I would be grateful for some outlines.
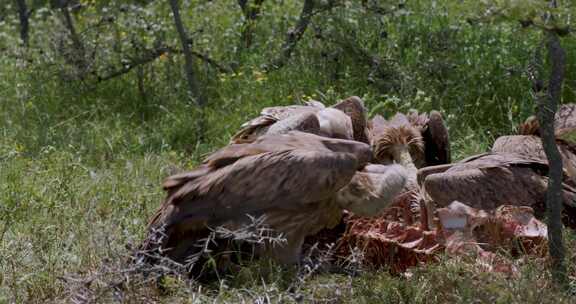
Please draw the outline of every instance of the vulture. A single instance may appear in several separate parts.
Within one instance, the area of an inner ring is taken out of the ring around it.
[[[264,108],[261,112],[259,116],[243,124],[240,130],[231,138],[231,143],[249,143],[263,135],[280,134],[294,130],[315,134],[328,137],[344,139],[353,139],[361,142],[368,143],[366,110],[362,101],[359,97],[353,96],[338,103],[331,107],[326,108],[321,102],[315,101],[310,101],[303,105],[280,106]],[[315,117],[318,123],[313,122]]]
[[[556,139],[557,138],[576,145],[576,139],[575,135],[576,127],[576,104],[563,104],[565,105],[560,105],[556,113],[554,123]],[[538,119],[534,116],[530,116],[524,123],[519,126],[518,131],[519,135],[532,135],[539,136],[539,124]]]
[[[456,200],[478,209],[494,209],[502,205],[528,206],[533,208],[536,216],[540,218],[544,217],[546,200],[548,163],[539,137],[532,135],[513,135],[499,137],[495,142],[490,152],[470,157],[455,164],[428,167],[418,171],[418,182],[429,199],[439,205],[444,207]],[[564,200],[564,216],[563,220],[569,227],[576,227],[576,206],[574,202],[576,195],[574,176],[576,165],[576,156],[570,146],[562,140],[558,140],[559,148],[564,162],[564,175],[562,196]]]
[[[487,210],[494,209],[502,205],[528,206],[534,208],[536,216],[542,218],[545,212],[546,192],[548,180],[546,176],[548,168],[547,162],[539,157],[516,153],[504,152],[490,152],[470,157],[455,164],[428,167],[418,171],[418,179],[425,194],[431,200],[440,206],[444,207],[455,201],[460,201],[474,208]],[[573,201],[576,197],[576,190],[567,183],[563,183],[563,194],[565,208],[571,214],[575,206]]]
[[[420,114],[415,110],[411,110],[408,114],[398,113],[389,120],[385,120],[382,116],[378,115],[371,120],[371,144],[376,161],[383,164],[394,163],[398,163],[411,166],[413,170],[420,167],[451,163],[451,159],[448,132],[441,114],[437,111],[433,111],[428,114],[424,113]]]
[[[371,121],[371,144],[375,162],[383,164],[397,163],[405,167],[408,173],[408,180],[405,187],[394,199],[389,208],[380,215],[381,218],[387,218],[403,210],[412,210],[413,214],[403,214],[404,220],[409,224],[415,216],[420,217],[423,225],[431,224],[432,206],[423,200],[420,189],[417,183],[417,176],[418,168],[449,163],[451,159],[448,132],[441,114],[437,111],[432,111],[428,114],[424,113],[420,114],[415,110],[411,110],[407,114],[397,113],[390,120],[386,120],[381,116],[377,115]]]
[[[492,152],[515,153],[535,157],[543,161],[547,162],[547,158],[544,151],[540,137],[533,135],[510,135],[497,138],[492,147]],[[563,165],[568,182],[574,186],[576,186],[576,159],[576,146],[569,143],[569,142],[559,139],[556,140],[557,146],[562,157]]]
[[[367,216],[374,215],[381,211],[404,186],[407,178],[406,170],[398,165],[370,164],[372,156],[369,145],[355,141],[325,137],[298,131],[289,131],[285,133],[260,136],[250,143],[231,144],[208,156],[201,165],[191,171],[168,177],[163,185],[167,197],[149,223],[148,234],[141,247],[142,252],[157,252],[177,262],[184,262],[190,256],[198,252],[197,242],[206,237],[214,227],[224,227],[230,230],[235,230],[247,225],[255,218],[262,218],[264,225],[286,240],[280,244],[265,243],[256,247],[256,255],[272,257],[282,264],[298,264],[304,238],[324,228],[339,224],[343,209]]]

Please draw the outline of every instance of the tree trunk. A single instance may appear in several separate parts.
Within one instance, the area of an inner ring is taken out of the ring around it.
[[[64,24],[68,32],[68,35],[72,43],[73,54],[69,54],[66,58],[71,64],[77,68],[78,78],[83,79],[88,71],[88,65],[85,48],[80,37],[77,32],[73,17],[70,12],[70,1],[65,0],[61,0],[56,3],[62,14]]]
[[[562,47],[558,35],[552,31],[547,31],[545,36],[548,57],[551,64],[551,68],[547,90],[542,92],[543,86],[540,77],[533,77],[533,87],[535,91],[537,106],[537,114],[539,122],[542,144],[549,163],[549,178],[546,203],[549,246],[549,251],[552,262],[552,274],[554,281],[562,285],[567,282],[567,276],[565,264],[565,255],[563,243],[563,228],[561,219],[561,215],[563,206],[562,189],[563,167],[562,159],[556,143],[554,120],[558,105],[560,103],[561,93],[565,70],[565,52]]]
[[[566,268],[564,263],[565,255],[563,243],[563,228],[561,218],[563,200],[561,195],[562,191],[562,182],[563,168],[562,159],[555,142],[554,129],[554,117],[561,98],[561,93],[565,71],[565,52],[561,45],[558,35],[551,31],[547,33],[548,37],[547,46],[549,59],[552,64],[550,78],[548,84],[547,100],[548,105],[539,104],[540,117],[544,116],[541,122],[546,121],[547,125],[541,129],[544,148],[549,162],[550,169],[549,176],[550,174],[549,186],[547,194],[547,210],[548,226],[549,248],[552,261],[552,271],[555,281],[562,283],[567,282],[566,272]]]
[[[188,37],[181,18],[180,13],[178,0],[169,0],[170,4],[173,14],[175,26],[179,35],[180,40],[182,45],[182,49],[185,61],[184,67],[189,89],[189,93],[191,97],[199,107],[205,104],[205,100],[199,89],[199,85],[196,78],[196,74],[194,70],[194,62],[190,46],[190,41]]]
[[[24,0],[16,0],[18,8],[19,19],[20,23],[20,37],[24,46],[24,47],[28,47],[29,43],[29,19],[30,13],[27,7],[26,1]]]
[[[244,17],[244,22],[242,28],[240,43],[238,50],[239,54],[248,49],[252,46],[255,26],[256,22],[260,15],[262,6],[264,0],[256,0],[252,3],[247,0],[238,0],[238,3],[242,10]]]

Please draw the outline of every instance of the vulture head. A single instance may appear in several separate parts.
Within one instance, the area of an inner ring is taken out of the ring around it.
[[[397,113],[388,121],[378,115],[371,120],[371,143],[376,161],[380,163],[399,163],[406,166],[413,166],[417,168],[425,166],[443,164],[450,162],[450,151],[448,137],[448,131],[444,124],[441,114],[437,111],[433,111],[429,114],[424,113],[420,115],[417,111],[413,110],[406,115],[401,113]]]
[[[419,160],[423,158],[424,144],[420,131],[411,124],[406,115],[398,112],[391,120],[387,121],[382,116],[376,116],[372,121],[373,133],[372,144],[374,156],[377,162],[383,164],[398,163],[404,166],[414,166],[414,160]]]

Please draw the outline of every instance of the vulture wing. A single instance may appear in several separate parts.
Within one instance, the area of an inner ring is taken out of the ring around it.
[[[505,152],[516,153],[536,157],[542,159],[546,159],[542,146],[540,137],[533,135],[513,135],[509,136],[502,136],[496,139],[492,147],[491,152],[500,152],[507,153]]]
[[[350,117],[352,122],[353,132],[353,136],[354,140],[366,143],[369,143],[367,127],[368,129],[367,111],[362,100],[358,96],[353,96],[343,100],[332,106],[334,108],[342,111]]]
[[[535,208],[540,207],[539,211],[543,211],[542,204],[545,200],[547,184],[546,180],[529,167],[503,167],[473,168],[452,172],[448,171],[441,173],[429,175],[424,182],[424,189],[434,202],[444,207],[455,201],[460,201],[475,208],[484,209],[493,209],[503,204],[516,205],[526,205]]]
[[[520,154],[510,153],[488,153],[452,165],[442,173],[430,174],[424,179],[423,187],[426,193],[439,205],[445,206],[456,200],[463,202],[475,208],[486,209],[493,209],[504,204],[529,206],[534,208],[536,212],[543,214],[545,207],[545,199],[548,180],[544,175],[548,168],[546,161],[538,158]],[[570,203],[574,197],[574,190],[565,184],[563,193],[566,203]]]
[[[260,136],[265,135],[271,126],[279,121],[286,119],[290,117],[307,113],[315,113],[322,109],[318,106],[296,105],[292,105],[290,106],[282,106],[265,108],[261,111],[260,116],[253,119],[243,124],[240,130],[232,136],[231,141],[233,143],[248,143],[253,141]]]
[[[284,135],[264,136],[252,144],[233,144],[214,153],[196,170],[170,177],[165,184],[168,191],[168,196],[149,225],[150,235],[143,245],[143,249],[164,248],[176,248],[168,255],[176,260],[188,255],[196,240],[206,236],[208,226],[229,225],[240,225],[250,220],[250,216],[284,216],[288,213],[298,214],[306,210],[313,210],[318,202],[326,201],[349,182],[359,167],[369,159],[370,153],[368,145],[353,141],[333,139],[300,132],[292,132]],[[161,231],[166,236],[158,243],[157,231]]]
[[[576,104],[565,104],[560,106],[556,114],[555,121],[555,128],[557,137],[573,144],[576,144]]]
[[[271,126],[268,130],[266,134],[271,134],[275,135],[287,133],[287,132],[296,130],[308,133],[316,134],[320,134],[320,125],[319,121],[317,117],[314,113],[301,113],[303,114],[298,114],[279,121]]]
[[[427,166],[429,167],[420,168],[417,173],[417,182],[420,187],[422,187],[423,183],[427,176],[431,175],[432,174],[442,173],[446,171],[456,164],[443,164],[445,165]]]
[[[425,162],[427,166],[446,164],[451,163],[451,154],[448,131],[441,114],[437,111],[430,112],[426,127],[422,134],[425,145]]]
[[[259,215],[272,208],[277,208],[289,210],[296,210],[304,204],[316,202],[329,197],[348,183],[354,174],[357,167],[357,162],[354,156],[348,153],[331,153],[301,150],[269,152],[243,158],[230,165],[183,185],[179,190],[174,192],[167,200],[168,204],[176,207],[177,212],[167,216],[165,221],[168,226],[184,221],[192,222],[198,220],[214,225],[248,214]]]
[[[533,135],[514,135],[510,136],[502,136],[498,138],[493,145],[492,150],[494,152],[508,152],[520,154],[540,159],[547,162],[547,157],[544,151],[540,137]],[[560,152],[562,156],[564,172],[569,183],[574,184],[576,177],[576,154],[573,153],[574,149],[571,144],[562,140],[558,139],[557,144]]]

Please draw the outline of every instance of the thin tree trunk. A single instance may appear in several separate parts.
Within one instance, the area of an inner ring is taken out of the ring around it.
[[[311,21],[314,14],[315,0],[305,0],[299,19],[295,27],[288,32],[285,42],[283,43],[282,50],[280,55],[277,59],[272,62],[271,66],[267,66],[267,70],[274,70],[283,67],[287,62],[290,58],[295,48],[302,37]]]
[[[199,106],[205,105],[205,100],[203,96],[200,91],[198,82],[196,78],[196,74],[194,70],[194,62],[190,46],[190,41],[188,37],[181,18],[180,13],[178,0],[169,0],[170,4],[173,14],[175,26],[179,35],[180,40],[182,45],[182,49],[185,61],[185,72],[188,84],[190,96],[194,99],[195,103]]]
[[[70,11],[69,5],[70,1],[61,0],[58,4],[63,17],[65,26],[68,31],[68,35],[71,41],[74,52],[71,56],[68,56],[68,60],[78,69],[78,78],[83,79],[88,69],[88,63],[86,59],[86,53],[85,48],[78,33],[76,29],[75,23]]]
[[[137,81],[137,85],[138,89],[141,99],[142,103],[147,104],[148,100],[146,92],[145,81],[145,73],[144,66],[140,65],[136,70]]]
[[[18,8],[19,19],[20,23],[20,37],[24,46],[28,48],[29,42],[29,19],[30,13],[27,7],[26,1],[24,0],[16,0]]]
[[[551,67],[547,90],[543,91],[544,85],[539,72],[542,68],[542,61],[539,49],[536,55],[536,71],[537,75],[531,75],[533,88],[536,98],[539,126],[543,147],[549,163],[549,177],[546,201],[549,247],[549,251],[552,262],[552,274],[554,281],[562,285],[567,282],[567,276],[565,262],[565,255],[563,243],[563,227],[561,217],[563,205],[562,189],[563,167],[562,158],[556,145],[555,128],[554,124],[555,116],[560,99],[565,70],[565,52],[561,45],[558,35],[552,31],[545,31],[545,42]]]
[[[239,60],[243,52],[251,47],[253,43],[255,26],[257,21],[261,14],[261,10],[264,0],[254,0],[253,3],[248,0],[238,0],[238,4],[243,12],[244,20],[242,27],[241,34],[240,42],[237,51],[237,56]]]
[[[563,243],[563,228],[561,218],[563,199],[561,194],[562,190],[563,165],[561,156],[556,145],[554,130],[554,119],[558,104],[560,103],[561,93],[565,71],[565,52],[556,33],[549,31],[547,34],[547,44],[548,56],[551,63],[551,70],[546,97],[542,99],[538,106],[539,117],[543,144],[548,160],[550,169],[549,174],[549,182],[547,196],[547,209],[548,227],[549,249],[552,260],[552,273],[555,281],[562,284],[567,282],[565,262],[565,255]]]

